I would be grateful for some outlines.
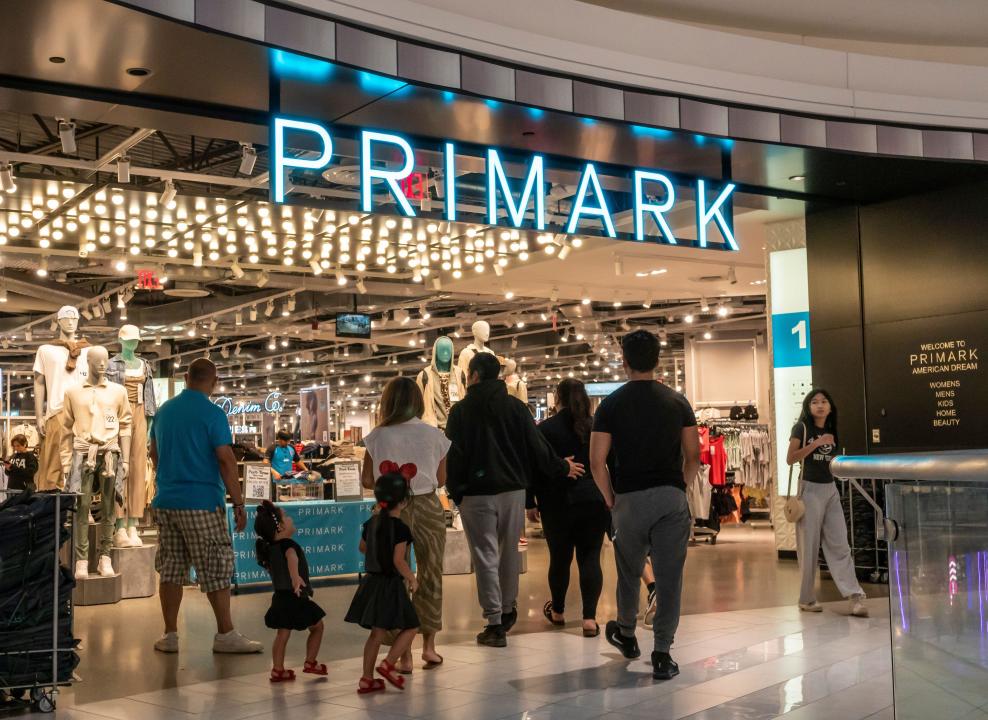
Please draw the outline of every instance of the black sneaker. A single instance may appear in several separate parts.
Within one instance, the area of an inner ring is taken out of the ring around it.
[[[667,680],[672,678],[679,674],[678,664],[672,659],[669,653],[654,651],[651,655],[651,660],[653,668],[652,678],[658,680]]]
[[[612,620],[607,622],[605,629],[605,637],[610,644],[619,649],[624,657],[628,659],[634,659],[640,657],[640,651],[637,640],[634,636],[628,637],[622,634],[617,622]]]
[[[506,633],[503,625],[487,625],[481,633],[477,637],[477,644],[491,647],[507,647]]]
[[[518,612],[516,607],[510,613],[502,613],[502,621],[501,626],[505,634],[513,628],[517,621],[518,617]]]

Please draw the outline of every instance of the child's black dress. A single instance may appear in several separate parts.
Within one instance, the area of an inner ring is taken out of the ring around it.
[[[419,627],[420,623],[403,579],[393,566],[394,547],[401,542],[412,544],[411,530],[398,518],[382,515],[375,515],[363,525],[362,537],[366,543],[365,564],[366,571],[345,618],[347,622],[358,624],[366,629],[377,628],[392,630],[401,630]],[[377,529],[382,521],[389,524],[384,531],[386,539],[383,548],[379,545]]]
[[[318,623],[325,615],[323,609],[311,599],[313,592],[310,583],[308,564],[303,550],[294,540],[284,539],[271,543],[269,557],[270,566],[269,570],[275,590],[270,607],[265,616],[265,623],[268,628],[278,629],[305,630]],[[294,549],[298,559],[298,572],[304,583],[301,596],[297,596],[292,589],[292,584],[286,556],[288,549]]]

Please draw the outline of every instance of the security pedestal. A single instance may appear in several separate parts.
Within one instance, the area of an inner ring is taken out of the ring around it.
[[[149,597],[155,595],[157,588],[157,578],[155,570],[156,545],[145,545],[140,547],[120,548],[113,548],[110,554],[114,570],[122,576],[122,599],[132,598]]]
[[[92,575],[86,578],[76,580],[76,585],[73,591],[73,604],[81,606],[88,605],[111,604],[119,602],[122,596],[122,576],[118,573],[112,576],[107,577]]]
[[[443,560],[443,575],[450,575],[469,574],[473,572],[472,561],[464,530],[447,529],[445,552]]]

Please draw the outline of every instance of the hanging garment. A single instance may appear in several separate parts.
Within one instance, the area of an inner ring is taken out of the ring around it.
[[[711,437],[709,442],[710,466],[710,481],[713,486],[726,486],[727,457],[724,445],[724,436]]]

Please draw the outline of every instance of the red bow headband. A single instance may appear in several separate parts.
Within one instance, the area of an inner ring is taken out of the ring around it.
[[[396,463],[392,461],[384,461],[380,463],[379,469],[381,474],[398,473],[409,483],[417,474],[417,466],[411,462],[400,466]]]

